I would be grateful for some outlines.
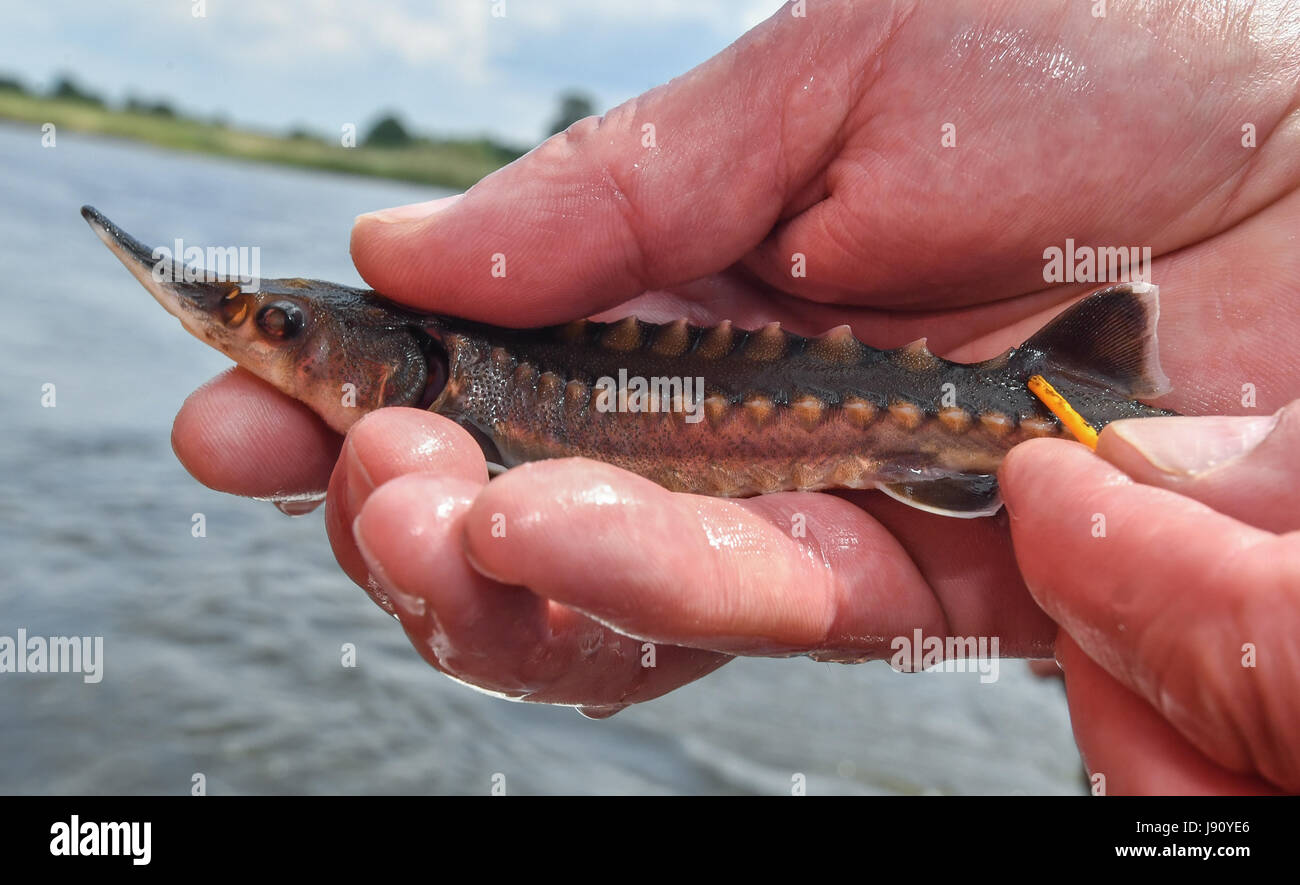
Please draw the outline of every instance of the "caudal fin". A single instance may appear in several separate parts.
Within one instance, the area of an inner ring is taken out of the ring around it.
[[[1132,398],[1154,398],[1168,391],[1171,385],[1159,363],[1156,327],[1159,315],[1158,286],[1144,282],[1132,282],[1111,286],[1093,293],[1064,312],[1028,340],[1020,350],[1036,358],[1041,356],[1043,366],[1056,376],[1062,376],[1088,386],[1099,386]]]

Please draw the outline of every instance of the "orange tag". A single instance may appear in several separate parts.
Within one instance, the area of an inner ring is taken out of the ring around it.
[[[1095,451],[1097,445],[1098,435],[1094,428],[1064,399],[1042,375],[1033,375],[1028,380],[1027,385],[1029,389],[1062,423],[1076,438],[1080,442]]]

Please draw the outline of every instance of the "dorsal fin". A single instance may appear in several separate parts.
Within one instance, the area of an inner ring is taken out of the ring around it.
[[[1156,330],[1159,314],[1158,287],[1145,281],[1114,285],[1094,293],[1065,311],[1027,341],[1022,349],[1032,358],[1041,355],[1046,375],[1066,377],[1079,383],[1105,388],[1132,397],[1156,397],[1169,390],[1170,384],[1159,363]]]

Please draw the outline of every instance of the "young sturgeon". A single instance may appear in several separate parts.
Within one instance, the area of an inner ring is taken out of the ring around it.
[[[933,356],[922,341],[891,351],[864,346],[845,325],[814,339],[791,334],[772,324],[756,331],[735,330],[728,321],[706,329],[679,322],[657,325],[630,318],[609,325],[585,320],[541,329],[513,330],[410,310],[371,291],[300,278],[261,281],[259,292],[245,292],[237,282],[185,282],[182,267],[143,245],[88,205],[81,213],[113,253],[187,330],[286,394],[305,403],[336,431],[344,432],[366,412],[391,405],[428,408],[460,423],[476,437],[489,461],[505,466],[547,458],[582,456],[617,465],[674,490],[717,496],[747,496],[778,491],[875,488],[922,510],[958,517],[989,516],[1001,507],[995,473],[1006,451],[1027,438],[1069,434],[1025,385],[1030,376],[1042,375],[1097,429],[1116,419],[1175,414],[1136,402],[1169,389],[1157,354],[1157,286],[1131,282],[1101,289],[1065,311],[1022,345],[986,362],[962,365]],[[686,381],[703,381],[702,397]]]

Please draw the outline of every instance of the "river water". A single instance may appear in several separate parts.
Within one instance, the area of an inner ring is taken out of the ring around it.
[[[738,793],[789,794],[801,775],[808,793],[1080,793],[1083,780],[1059,683],[1032,678],[1020,662],[1003,662],[999,682],[982,686],[974,673],[897,674],[882,663],[848,666],[797,660],[739,659],[698,683],[604,721],[589,721],[572,710],[500,701],[455,684],[423,664],[398,627],[345,578],[332,559],[319,514],[291,520],[268,505],[211,492],[189,477],[169,450],[170,421],[186,395],[229,363],[182,331],[107,252],[77,213],[88,202],[148,242],[160,232],[183,232],[190,243],[260,243],[265,276],[305,275],[361,285],[347,255],[350,220],[363,210],[438,197],[432,188],[232,162],[61,132],[54,148],[42,147],[38,127],[0,124],[0,265],[4,304],[0,333],[0,470],[0,636],[103,636],[104,670],[98,684],[69,673],[0,673],[0,792],[43,794],[187,793],[199,772],[209,793],[487,793],[500,773],[510,794]],[[357,667],[342,667],[340,650],[346,642],[357,648]],[[191,537],[191,516],[206,516],[207,537]],[[54,407],[42,404],[52,384]]]

